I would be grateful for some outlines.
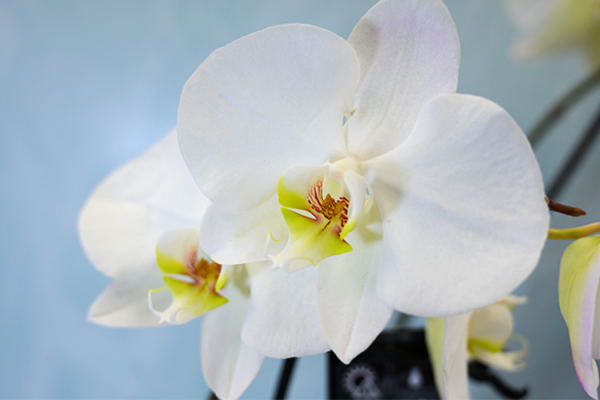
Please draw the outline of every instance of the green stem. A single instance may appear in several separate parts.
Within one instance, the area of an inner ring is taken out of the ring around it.
[[[572,228],[564,229],[549,229],[548,236],[548,240],[573,240],[585,237],[590,235],[596,233],[600,232],[600,222],[596,222],[588,225]]]
[[[600,83],[600,67],[578,84],[557,102],[553,108],[540,120],[532,130],[528,137],[532,147],[535,147],[538,142],[546,133],[552,125],[560,119],[565,112],[593,88]]]

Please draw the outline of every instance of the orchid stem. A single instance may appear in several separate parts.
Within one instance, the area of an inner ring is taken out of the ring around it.
[[[284,359],[283,369],[280,375],[276,393],[274,398],[277,400],[285,399],[287,391],[293,370],[297,360],[296,356],[291,358]]]
[[[519,389],[511,387],[507,384],[491,370],[489,368],[486,364],[475,361],[469,363],[468,368],[469,377],[477,381],[488,382],[501,394],[505,397],[511,399],[522,399],[528,394],[528,388],[524,387]]]
[[[548,240],[572,240],[582,238],[590,235],[596,233],[600,232],[600,222],[594,223],[578,227],[565,229],[549,229],[548,234]]]
[[[594,119],[588,128],[586,132],[573,151],[547,192],[547,196],[550,198],[555,198],[561,191],[579,165],[583,160],[587,152],[591,149],[595,139],[600,131],[600,109],[599,109]]]
[[[592,89],[600,83],[600,68],[599,68],[578,84],[557,102],[554,106],[534,127],[528,137],[532,147],[535,147],[541,138],[543,138],[548,131],[564,114],[568,110],[582,98]]]

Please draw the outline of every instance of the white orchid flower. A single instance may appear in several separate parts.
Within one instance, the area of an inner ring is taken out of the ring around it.
[[[319,321],[329,344],[342,361],[347,362],[365,349],[384,328],[393,310],[424,316],[450,315],[489,305],[507,295],[529,275],[537,262],[546,237],[549,219],[539,168],[525,135],[501,107],[480,97],[455,94],[459,63],[459,43],[454,22],[442,1],[383,1],[375,5],[358,23],[347,41],[322,28],[299,24],[275,26],[243,37],[210,54],[184,86],[178,116],[179,144],[188,167],[203,193],[211,200],[201,227],[200,245],[220,264],[234,264],[271,259],[287,271],[317,264]],[[271,300],[275,303],[283,301],[287,293]]]
[[[517,29],[518,37],[513,48],[513,52],[517,60],[526,61],[547,54],[555,53],[574,48],[579,48],[585,51],[588,59],[593,68],[600,66],[600,0],[506,0],[506,9],[509,17]]]
[[[476,360],[493,367],[508,371],[518,371],[524,367],[522,360],[527,351],[527,344],[523,337],[513,334],[513,322],[512,311],[515,306],[526,302],[526,298],[510,295],[500,301],[489,306],[456,316],[441,318],[427,318],[426,323],[426,340],[438,392],[442,399],[466,399],[470,398],[468,386],[468,360]],[[511,338],[520,342],[522,346],[520,350],[514,351],[505,351],[504,347]]]
[[[600,281],[600,236],[589,236],[575,241],[565,250],[561,262],[559,280],[559,302],[561,312],[568,327],[575,369],[579,380],[586,393],[594,399],[598,399],[597,389],[599,384],[598,368],[595,360],[600,359],[600,321],[598,314],[600,307],[598,292]]]
[[[207,383],[220,398],[238,398],[258,373],[264,358],[260,347],[286,348],[285,356],[321,353],[328,350],[327,343],[320,331],[316,306],[316,273],[309,270],[297,280],[272,270],[269,262],[261,262],[244,265],[222,266],[216,263],[198,247],[199,225],[208,202],[198,189],[184,164],[173,132],[143,155],[120,168],[99,185],[82,209],[79,220],[80,237],[86,253],[94,266],[114,279],[92,306],[87,317],[92,321],[106,326],[121,327],[157,326],[162,323],[184,323],[206,312],[202,327],[201,350],[203,369]],[[270,293],[284,291],[294,295],[276,306],[268,304]],[[256,349],[252,349],[242,342],[242,333],[258,336]],[[274,306],[286,309],[286,314],[272,312]]]

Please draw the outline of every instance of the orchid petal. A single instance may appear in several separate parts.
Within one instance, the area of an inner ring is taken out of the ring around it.
[[[317,287],[317,269],[310,268],[291,273],[283,269],[271,269],[271,263],[255,263],[247,265],[250,270],[251,300],[247,318],[242,331],[242,339],[244,343],[260,353],[269,357],[282,358],[297,357],[322,353],[329,350],[329,346],[321,331],[316,301]]]
[[[468,364],[467,341],[468,324],[470,316],[470,313],[444,318],[444,348],[442,361],[445,392],[445,399],[470,399],[468,381],[468,375],[467,368]]]
[[[102,325],[114,327],[142,327],[155,326],[159,325],[160,319],[149,310],[148,303],[148,291],[163,286],[164,284],[158,269],[155,272],[125,280],[118,279],[114,279],[105,290],[94,302],[90,308],[88,315],[88,320]],[[158,296],[155,303],[160,308],[167,307],[171,299],[166,296]]]
[[[287,230],[285,230],[285,223],[276,196],[272,196],[262,204],[248,211],[238,214],[230,213],[213,204],[207,208],[201,227],[200,242],[201,246],[216,261],[222,264],[237,264],[260,261],[267,259],[268,253],[275,254],[282,250],[287,240]]]
[[[348,212],[348,220],[344,226],[340,234],[340,238],[344,239],[348,233],[352,231],[361,220],[363,213],[369,210],[373,203],[373,193],[364,177],[351,171],[344,172],[344,181],[349,192],[351,199]]]
[[[94,266],[109,276],[121,279],[131,279],[156,270],[155,247],[161,233],[175,227],[199,225],[203,211],[208,203],[198,189],[184,163],[177,144],[176,134],[173,132],[141,156],[118,169],[100,184],[88,200],[80,213],[78,225],[81,242],[87,255]]]
[[[490,366],[507,371],[514,372],[520,371],[524,368],[525,364],[522,360],[523,356],[527,353],[528,349],[527,343],[523,337],[520,341],[522,345],[521,350],[515,351],[497,351],[493,352],[481,347],[471,345],[470,348],[474,358]],[[515,339],[520,336],[514,335]]]
[[[468,366],[467,339],[468,325],[470,313],[457,316],[444,318],[427,318],[425,327],[426,335],[426,341],[433,370],[436,388],[441,399],[470,399],[468,384],[467,364]]]
[[[496,303],[504,305],[506,307],[511,311],[518,305],[522,305],[527,303],[529,301],[528,300],[527,296],[520,296],[512,295],[512,294],[505,297],[498,302]]]
[[[598,377],[598,372],[593,352],[595,342],[600,333],[596,328],[599,313],[598,300],[598,288],[600,280],[600,236],[591,236],[574,241],[564,252],[561,262],[559,281],[559,303],[561,312],[569,329],[569,334],[575,367],[578,377],[584,389],[589,396],[597,399]]]
[[[211,261],[208,257],[198,246],[199,235],[200,231],[199,228],[190,228],[186,229],[178,229],[165,232],[160,238],[157,245],[156,250],[157,264],[164,274],[180,274],[185,275],[189,273],[190,269],[194,268],[197,261],[203,258],[206,258]]]
[[[240,397],[256,376],[260,369],[265,357],[242,343],[241,336],[242,329],[250,301],[248,296],[243,294],[247,289],[238,287],[238,283],[242,286],[244,277],[239,276],[245,274],[242,266],[234,266],[232,272],[233,277],[231,282],[224,291],[225,295],[232,300],[229,303],[206,314],[203,319],[201,345],[201,358],[205,379],[210,388],[222,399],[236,399]]]
[[[315,212],[320,212],[313,209],[317,205],[310,201],[315,196],[324,197],[326,193],[323,187],[323,180],[329,169],[329,164],[319,166],[305,165],[297,165],[287,170],[280,178],[278,184],[278,192],[277,194],[279,202],[283,207],[296,210],[304,210],[312,214],[316,219]],[[335,181],[329,180],[329,186],[335,186]],[[321,180],[321,186],[315,184]],[[314,190],[314,196],[311,195]]]
[[[511,336],[513,328],[513,320],[511,311],[506,306],[497,303],[486,307],[472,311],[472,316],[469,322],[469,348],[476,346],[494,352],[498,352],[502,350],[505,344]]]
[[[410,137],[398,148],[374,161],[377,179],[371,183],[382,211],[384,226],[384,252],[378,278],[378,290],[381,297],[399,311],[425,316],[447,315],[482,307],[499,300],[510,292],[528,276],[536,265],[546,238],[549,219],[541,175],[534,155],[523,133],[509,115],[496,104],[479,97],[452,94],[437,97],[425,106]]]
[[[151,214],[147,206],[134,201],[105,199],[97,191],[87,201],[80,215],[79,222],[79,233],[81,242],[85,252],[92,264],[99,270],[110,277],[127,280],[148,273],[157,268],[155,258],[154,249],[160,234],[152,227]]]
[[[241,212],[259,205],[272,195],[279,178],[291,164],[318,164],[345,151],[342,122],[343,115],[356,89],[359,76],[359,64],[355,51],[345,40],[326,30],[309,25],[291,24],[268,28],[241,38],[212,53],[195,72],[184,87],[178,114],[179,141],[184,158],[201,190],[215,203],[230,211]]]
[[[518,304],[523,304],[527,298],[510,295],[500,301],[484,308],[472,311],[468,331],[468,350],[473,358],[488,365],[508,371],[517,371],[523,368],[525,364],[522,359],[527,352],[528,345],[526,338],[513,333],[513,324],[512,310]],[[511,338],[521,342],[521,349],[517,351],[503,351],[506,344]]]
[[[361,83],[353,102],[353,114],[348,121],[348,145],[350,153],[361,159],[368,159],[390,151],[404,140],[412,130],[421,109],[427,101],[440,94],[456,92],[460,54],[460,45],[455,25],[445,5],[440,1],[402,1],[384,0],[376,4],[358,23],[347,40],[356,49],[361,65]]]
[[[442,317],[427,318],[425,322],[425,336],[429,357],[432,367],[437,392],[441,399],[445,399],[445,390],[443,370],[442,359],[443,361],[444,331],[444,318]]]
[[[318,268],[318,305],[322,329],[332,349],[342,362],[347,363],[367,348],[384,328],[392,314],[392,308],[378,298],[376,287],[376,276],[382,247],[381,224],[377,207],[373,207],[370,213],[364,215],[363,222],[346,237],[354,245],[354,250],[348,253],[328,258],[322,261]]]

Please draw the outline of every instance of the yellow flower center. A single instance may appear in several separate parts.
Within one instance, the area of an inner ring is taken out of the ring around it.
[[[359,167],[354,159],[344,159],[333,164],[327,163],[320,166],[297,166],[289,169],[279,180],[277,192],[282,214],[289,232],[289,238],[286,246],[279,254],[270,257],[277,265],[288,266],[291,271],[312,265],[316,266],[325,258],[352,251],[351,245],[345,240],[348,234],[354,230],[364,212],[368,212],[373,202],[373,197],[364,177],[353,171]]]
[[[186,322],[206,312],[225,304],[228,300],[218,293],[227,283],[227,277],[222,265],[213,261],[207,256],[198,257],[197,238],[184,237],[183,240],[171,240],[162,247],[160,240],[157,249],[157,263],[163,274],[163,279],[166,286],[160,289],[149,291],[149,305],[152,312],[161,318],[161,322],[178,323]],[[173,299],[171,305],[164,311],[159,311],[154,308],[151,294],[165,289],[169,290]]]

